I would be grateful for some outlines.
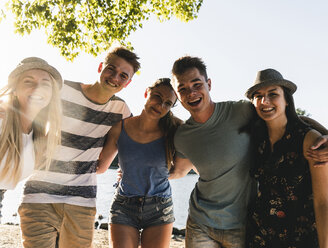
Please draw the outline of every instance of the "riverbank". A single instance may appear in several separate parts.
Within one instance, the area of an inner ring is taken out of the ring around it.
[[[21,244],[20,230],[18,225],[2,225],[1,223],[0,228],[0,247],[3,248],[18,248],[22,247]],[[108,240],[107,230],[100,229],[96,229],[98,230],[95,230],[94,241],[94,248],[105,248],[109,247]],[[172,235],[171,244],[170,243],[170,248],[184,248],[184,237],[179,235]]]

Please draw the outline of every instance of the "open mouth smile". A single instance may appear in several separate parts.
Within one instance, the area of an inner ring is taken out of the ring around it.
[[[270,108],[262,108],[261,111],[265,113],[268,113],[274,110],[274,108],[272,107]]]
[[[116,87],[115,88],[119,86],[119,85],[114,84],[112,83],[108,80],[104,81],[107,82],[105,83],[112,87]]]
[[[30,94],[29,99],[35,101],[39,101],[43,100],[43,97],[39,95],[31,95]]]
[[[198,98],[190,101],[188,101],[188,105],[192,106],[196,106],[201,102],[202,98]]]

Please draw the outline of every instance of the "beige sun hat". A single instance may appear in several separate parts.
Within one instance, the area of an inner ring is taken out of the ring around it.
[[[254,93],[259,89],[263,87],[274,85],[278,85],[287,88],[290,92],[292,94],[296,91],[297,87],[295,84],[288,80],[284,79],[281,73],[276,70],[272,69],[266,69],[258,72],[253,86],[248,89],[245,94],[246,98],[252,99]]]
[[[56,68],[50,65],[44,60],[40,58],[36,57],[30,57],[23,59],[9,75],[8,78],[8,83],[10,84],[14,82],[20,74],[26,71],[33,69],[38,69],[43,70],[47,72],[52,75],[53,79],[54,78],[58,85],[59,89],[61,89],[63,82],[62,76]]]

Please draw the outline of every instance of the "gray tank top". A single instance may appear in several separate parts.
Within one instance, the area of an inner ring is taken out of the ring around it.
[[[145,144],[138,143],[129,137],[124,128],[124,122],[122,119],[122,130],[117,143],[118,147],[118,154],[120,167],[123,173],[122,179],[120,182],[118,192],[122,195],[130,197],[135,196],[148,196],[171,197],[171,188],[168,179],[169,174],[166,162],[165,149],[165,142],[163,137],[160,138]]]

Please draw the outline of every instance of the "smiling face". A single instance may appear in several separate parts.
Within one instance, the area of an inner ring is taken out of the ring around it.
[[[20,109],[22,112],[32,117],[36,116],[42,109],[48,105],[52,97],[52,93],[53,81],[48,72],[38,69],[33,69],[24,72],[19,76],[14,94],[17,98],[19,103]]]
[[[252,101],[255,107],[257,113],[263,120],[267,122],[275,120],[276,121],[281,121],[285,122],[287,119],[285,111],[287,104],[285,99],[284,92],[283,88],[277,85],[270,86],[264,87],[258,90],[254,93]]]
[[[100,63],[98,70],[101,74],[100,75],[100,84],[103,88],[103,89],[107,90],[111,92],[111,94],[114,94],[122,90],[124,86],[126,86],[131,80],[134,73],[134,70],[132,65],[122,58],[118,56],[113,54],[108,60],[107,64]]]
[[[187,109],[190,113],[193,116],[204,111],[211,107],[211,100],[209,92],[211,88],[211,83],[210,79],[205,80],[205,76],[201,75],[197,68],[191,68],[182,74],[174,76],[176,90],[178,95],[178,97],[185,109]]]
[[[165,116],[170,110],[173,106],[177,99],[177,98],[173,90],[173,89],[168,86],[162,85],[155,87],[152,89],[147,89],[147,100],[144,109],[147,114],[153,118],[158,119],[159,119]]]

